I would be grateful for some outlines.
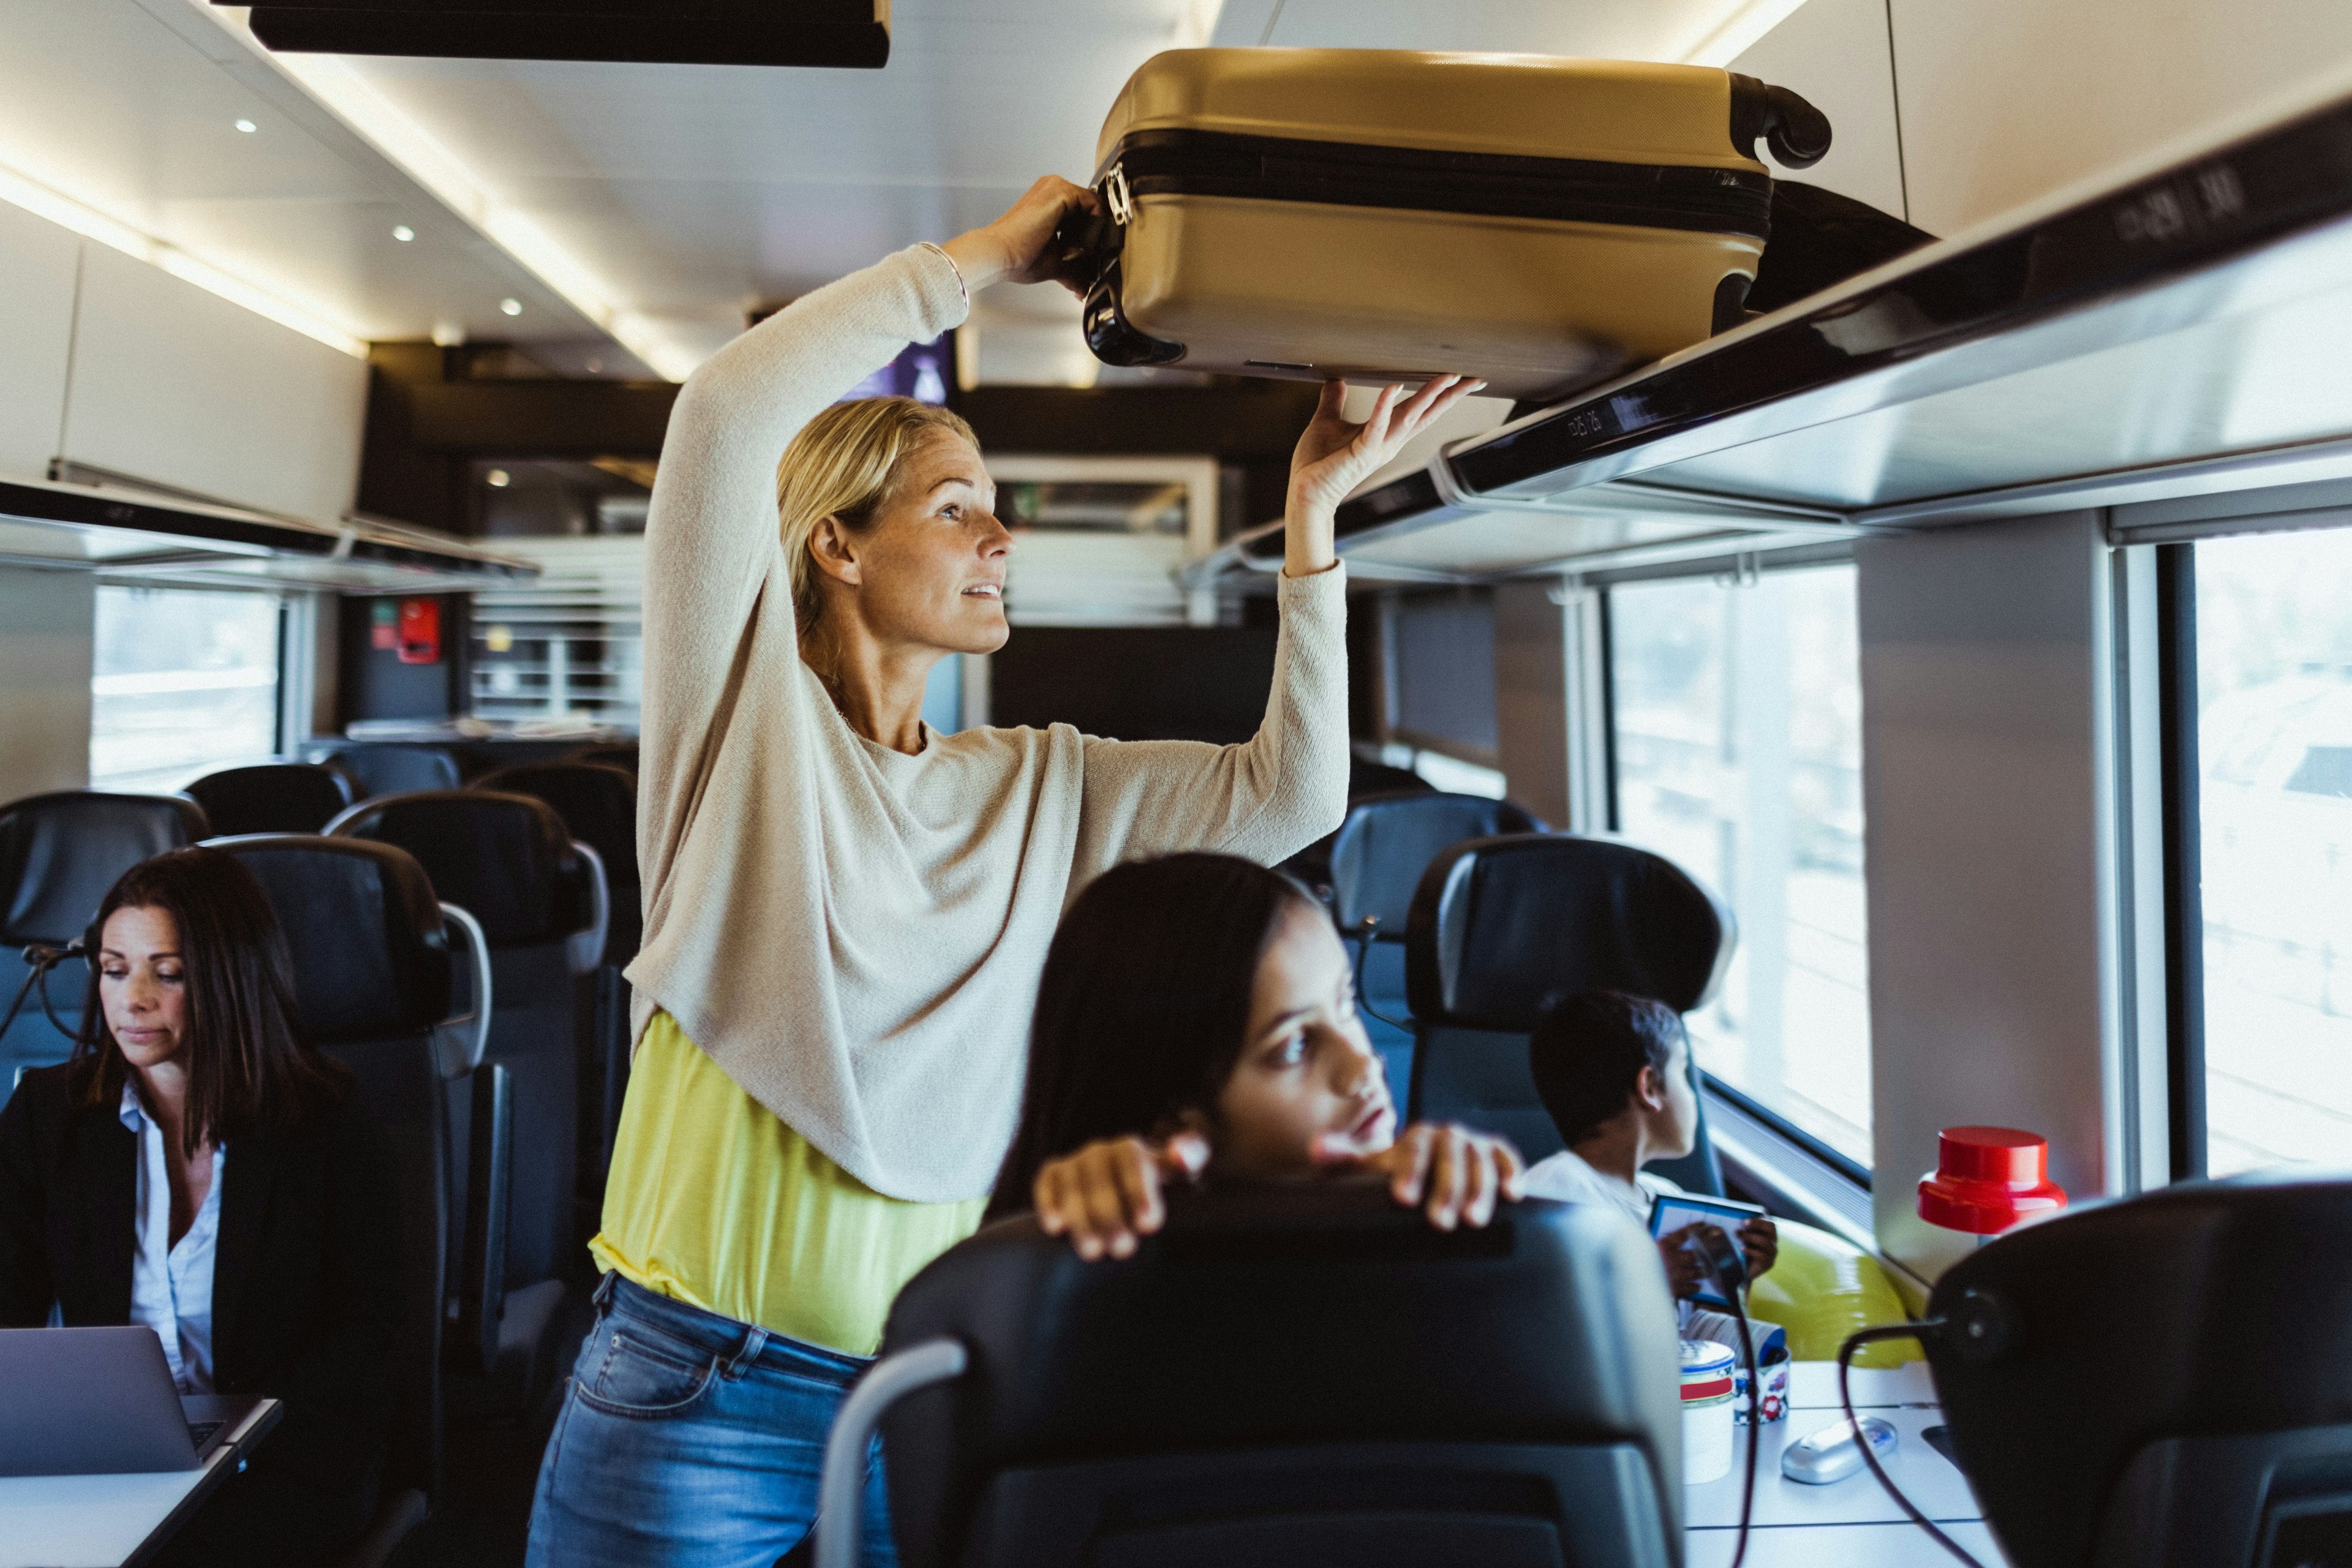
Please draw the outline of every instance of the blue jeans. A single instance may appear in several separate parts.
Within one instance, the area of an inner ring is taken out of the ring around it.
[[[768,1568],[803,1539],[814,1522],[825,1442],[845,1393],[871,1362],[785,1337],[676,1301],[608,1273],[597,1294],[600,1315],[581,1352],[541,1465],[530,1522],[527,1563],[541,1568]],[[865,1568],[896,1568],[877,1444],[869,1460],[863,1534]]]

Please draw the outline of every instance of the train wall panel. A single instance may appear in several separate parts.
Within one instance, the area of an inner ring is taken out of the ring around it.
[[[367,385],[366,364],[125,254],[92,243],[83,246],[82,278],[62,455],[77,461],[257,509],[331,523],[351,509],[355,495]]]
[[[2276,97],[2352,69],[2352,6],[2336,0],[1891,0],[1895,79],[1913,224],[1944,236],[2140,156],[2177,136],[2216,128]],[[1843,0],[1810,0],[1800,17]]]
[[[89,756],[94,643],[95,578],[90,573],[0,566],[0,803],[50,790],[80,787],[87,783]]]
[[[18,208],[0,204],[0,474],[36,479],[46,477],[48,461],[56,453],[67,386],[80,239],[73,234]]]

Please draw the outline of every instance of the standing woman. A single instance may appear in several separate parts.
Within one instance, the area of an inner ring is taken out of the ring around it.
[[[389,1148],[352,1094],[349,1071],[307,1045],[299,1026],[287,945],[259,883],[233,857],[199,847],[157,856],[125,873],[100,905],[82,1035],[68,1063],[27,1071],[0,1114],[0,1327],[142,1324],[155,1330],[181,1393],[277,1396],[283,1417],[248,1462],[173,1540],[170,1564],[326,1563],[357,1538],[372,1516],[390,1420],[389,1357],[401,1317],[400,1226]]]
[[[648,521],[640,845],[646,901],[645,946],[632,967],[638,1042],[596,1239],[601,1315],[581,1354],[543,1463],[530,1535],[531,1564],[768,1565],[809,1532],[824,1444],[842,1396],[878,1346],[889,1302],[908,1277],[976,1227],[1019,1115],[1030,1012],[1060,913],[1087,880],[1126,858],[1198,848],[1276,861],[1335,827],[1344,812],[1348,758],[1343,578],[1332,549],[1336,502],[1472,386],[1442,376],[1412,396],[1387,388],[1363,425],[1346,423],[1331,385],[1293,458],[1275,679],[1265,722],[1246,745],[1102,742],[1066,727],[934,733],[919,719],[928,673],[947,654],[986,655],[1003,645],[1007,532],[971,429],[954,414],[899,398],[835,402],[905,347],[958,326],[976,289],[1054,277],[1055,226],[1093,195],[1048,176],[988,227],[903,251],[798,301],[719,352],[686,384],[673,410]],[[869,1562],[892,1562],[877,1471],[867,1492]]]

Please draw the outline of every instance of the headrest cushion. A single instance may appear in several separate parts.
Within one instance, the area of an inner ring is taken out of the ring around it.
[[[262,835],[216,840],[213,847],[236,856],[259,880],[283,928],[290,951],[303,1020],[320,1043],[377,1038],[429,1028],[448,1016],[451,994],[451,969],[443,917],[425,873],[408,854],[392,846],[303,835]]]
[[[422,865],[438,898],[472,912],[493,948],[548,943],[587,928],[593,920],[592,899],[583,882],[583,868],[562,821],[547,804],[526,795],[476,790],[449,790],[382,796],[361,803],[329,825],[329,834],[398,845]]]
[[[37,942],[60,943],[81,935],[115,881],[131,868],[157,854],[191,845],[208,835],[203,810],[186,797],[72,791],[32,796],[0,808],[0,945],[19,946]]]
[[[1335,839],[1331,855],[1335,916],[1343,929],[1353,929],[1368,916],[1378,917],[1377,934],[1403,941],[1413,892],[1428,862],[1445,847],[1468,839],[1539,831],[1542,825],[1511,802],[1473,795],[1420,791],[1377,795],[1353,802]]]
[[[1503,1031],[1529,1032],[1551,999],[1590,989],[1619,990],[1656,999],[1683,1013],[1701,1005],[1718,988],[1736,943],[1736,925],[1727,907],[1682,868],[1660,855],[1612,839],[1565,835],[1478,840],[1453,846],[1430,863],[1415,893],[1408,926],[1407,999],[1418,1022]]]

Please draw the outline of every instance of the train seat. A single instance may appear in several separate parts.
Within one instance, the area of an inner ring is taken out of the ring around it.
[[[1433,793],[1436,788],[1412,770],[1350,756],[1348,797],[1350,805],[1372,795],[1399,793]],[[1328,899],[1331,872],[1331,849],[1338,834],[1336,829],[1286,860],[1280,868]]]
[[[492,1005],[484,1058],[511,1074],[514,1161],[508,1210],[500,1343],[485,1385],[455,1389],[466,1414],[505,1415],[527,1408],[553,1373],[551,1334],[568,1276],[584,1273],[586,1262],[575,1209],[578,1095],[578,990],[604,952],[605,889],[594,851],[574,843],[552,808],[530,796],[473,790],[394,795],[361,802],[330,825],[330,835],[399,846],[422,865],[438,896],[472,912],[488,946]],[[470,1142],[473,1100],[452,1095],[451,1119]]]
[[[207,836],[208,825],[201,806],[183,796],[67,791],[26,797],[0,808],[0,1011],[16,1000],[32,974],[20,957],[23,948],[35,943],[61,948],[82,936],[110,889],[124,871],[154,855],[192,844]],[[89,978],[88,964],[78,955],[58,962],[0,1034],[0,1100],[5,1100],[23,1069],[66,1060],[79,1026]]]
[[[640,751],[637,742],[586,744],[566,753],[562,760],[574,763],[616,766],[635,775],[638,772]]]
[[[274,762],[219,771],[194,782],[184,791],[203,806],[214,835],[224,837],[267,833],[316,834],[359,796],[352,777],[338,766],[322,763]]]
[[[440,1365],[446,1289],[449,1145],[443,1089],[454,1066],[436,1047],[436,1030],[450,1012],[453,965],[443,910],[422,870],[409,856],[392,847],[307,836],[257,836],[220,841],[215,847],[237,858],[259,880],[289,942],[299,1008],[311,1038],[354,1070],[360,1095],[393,1144],[400,1189],[404,1310],[399,1342],[386,1348],[394,1394],[392,1434],[376,1515],[365,1537],[339,1568],[375,1568],[438,1501],[443,1480]]]
[[[845,1403],[828,1448],[814,1561],[854,1563],[862,1466],[877,1420],[885,1439],[889,1508],[899,1556],[908,1568],[1321,1564],[1386,1568],[1437,1563],[1664,1564],[1681,1561],[1681,1450],[1672,1314],[1650,1242],[1621,1215],[1537,1201],[1507,1207],[1487,1228],[1440,1234],[1375,1184],[1343,1182],[1214,1190],[1172,1202],[1165,1228],[1127,1261],[1087,1263],[1024,1216],[989,1227],[931,1263],[896,1300],[879,1362]]]
[[[348,772],[358,784],[360,799],[395,794],[458,788],[461,780],[457,763],[446,749],[419,742],[327,741],[306,748],[305,761],[329,763]]]
[[[594,973],[593,997],[582,1038],[581,1203],[591,1228],[599,1211],[627,1078],[632,1041],[629,1029],[629,989],[621,971],[636,955],[642,934],[642,896],[635,842],[636,783],[633,773],[612,764],[561,761],[505,767],[475,781],[472,788],[529,795],[546,803],[558,814],[574,840],[592,847],[603,862],[608,881],[610,915],[604,950]]]
[[[1331,843],[1329,875],[1334,919],[1357,950],[1363,1019],[1395,1089],[1401,1093],[1410,1085],[1413,1039],[1405,977],[1405,941],[1412,900],[1424,868],[1444,849],[1463,840],[1546,831],[1546,825],[1513,802],[1423,789],[1375,794],[1354,801]]]
[[[1416,1118],[1458,1121],[1507,1135],[1531,1162],[1559,1151],[1561,1142],[1538,1097],[1528,1064],[1527,1039],[1549,1001],[1586,989],[1613,989],[1653,997],[1685,1014],[1706,1003],[1718,990],[1737,942],[1733,913],[1716,895],[1666,858],[1609,837],[1545,835],[1481,839],[1453,845],[1430,862],[1413,895],[1408,921],[1407,986],[1417,1029],[1411,1112]],[[1721,1173],[1706,1130],[1703,1098],[1697,1144],[1692,1155],[1650,1167],[1694,1192],[1722,1194]]]

